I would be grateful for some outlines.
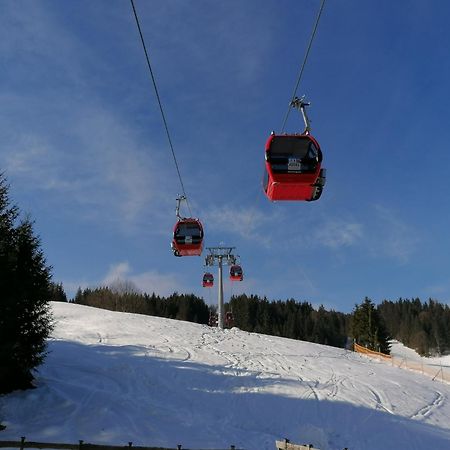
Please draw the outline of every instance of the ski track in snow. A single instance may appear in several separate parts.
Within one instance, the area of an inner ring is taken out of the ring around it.
[[[188,448],[229,448],[230,444],[249,450],[272,450],[276,439],[287,437],[293,442],[310,443],[322,450],[362,449],[367,450],[425,449],[446,450],[450,449],[450,386],[432,381],[427,377],[372,360],[345,350],[292,340],[244,332],[237,329],[224,330],[173,320],[106,311],[71,304],[53,304],[57,323],[48,358],[40,372],[37,390],[13,393],[1,399],[0,419],[8,428],[0,434],[2,440],[26,436],[29,440],[76,442],[80,439],[95,443],[147,445],[174,447],[179,443]]]
[[[411,419],[423,420],[428,417],[432,415],[436,409],[441,407],[445,403],[446,399],[443,394],[438,391],[435,392],[435,397],[431,403],[424,406],[411,416]]]

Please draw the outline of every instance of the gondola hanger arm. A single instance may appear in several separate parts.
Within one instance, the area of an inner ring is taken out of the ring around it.
[[[186,196],[182,195],[178,197],[177,196],[176,202],[177,200],[176,209],[176,216],[179,220],[183,220],[183,217],[180,216],[180,211],[181,201],[187,201]]]
[[[290,104],[293,108],[297,109],[301,112],[305,126],[305,128],[303,134],[310,134],[311,128],[310,123],[311,123],[306,113],[306,106],[310,106],[310,102],[305,101],[305,95],[300,98],[296,97],[292,100]]]

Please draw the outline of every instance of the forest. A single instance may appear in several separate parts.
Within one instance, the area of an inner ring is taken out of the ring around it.
[[[436,356],[450,354],[450,308],[447,304],[443,304],[436,300],[430,299],[426,302],[422,302],[419,298],[409,299],[403,299],[401,298],[395,301],[384,300],[377,308],[391,336],[401,342],[408,347],[415,349],[418,353],[424,356]]]

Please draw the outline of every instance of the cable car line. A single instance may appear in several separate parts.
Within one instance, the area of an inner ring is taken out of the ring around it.
[[[298,86],[299,86],[308,58],[312,45],[313,41],[315,37],[319,22],[324,8],[325,0],[322,0],[312,33],[309,42],[303,61],[295,87],[293,93],[291,97],[291,101],[285,116],[281,129],[281,133],[283,133],[289,116],[290,111],[292,107],[292,103],[295,99],[297,95]]]
[[[181,175],[177,159],[176,157],[169,130],[162,104],[157,87],[156,82],[150,62],[150,58],[149,57],[144,39],[139,20],[135,6],[133,0],[130,0],[138,30],[143,48],[147,64],[158,103],[164,125],[167,137],[173,158],[176,169],[180,183],[182,191],[184,197],[189,210],[190,215],[192,216],[191,209],[187,197],[183,181]]]

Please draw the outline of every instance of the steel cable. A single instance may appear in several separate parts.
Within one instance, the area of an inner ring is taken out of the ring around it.
[[[312,45],[324,7],[326,0],[322,0],[319,10],[308,45],[299,74],[293,93],[291,98],[291,102],[294,100],[297,94],[298,87],[300,83]],[[290,103],[284,119],[283,124],[281,128],[281,133],[283,133],[288,119],[291,108],[291,103]]]
[[[151,78],[151,79],[157,99],[165,129],[170,148],[176,169],[180,183],[183,194],[186,200],[190,215],[192,218],[192,213],[187,197],[184,185],[172,142],[167,122],[162,105],[159,93],[157,87],[156,82],[153,71],[151,66],[149,57],[140,24],[136,9],[133,0],[130,0],[137,26],[140,37]]]

